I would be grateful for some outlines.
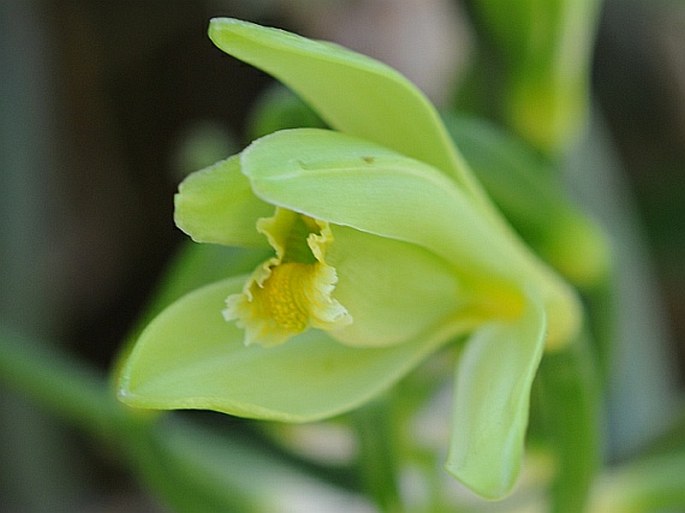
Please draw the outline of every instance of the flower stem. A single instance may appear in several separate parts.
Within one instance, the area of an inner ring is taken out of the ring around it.
[[[0,382],[23,393],[42,407],[90,432],[106,439],[112,438],[116,430],[124,423],[131,423],[135,418],[123,406],[117,402],[106,381],[94,371],[84,365],[69,359],[55,350],[13,330],[0,325]]]
[[[398,487],[398,474],[399,466],[397,450],[397,434],[395,430],[392,402],[389,398],[385,397],[353,413],[353,417],[360,447],[359,458],[360,475],[367,494],[374,500],[381,511],[392,513],[400,513],[404,511]]]

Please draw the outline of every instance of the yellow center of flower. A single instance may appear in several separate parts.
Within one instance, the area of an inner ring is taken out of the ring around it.
[[[303,331],[307,326],[309,319],[309,304],[304,292],[306,282],[309,281],[313,266],[299,263],[283,263],[272,269],[271,276],[264,283],[262,288],[258,288],[255,292],[255,300],[262,300],[265,314],[281,327],[286,330],[297,332]]]
[[[232,295],[227,298],[224,316],[229,321],[235,320],[238,326],[245,329],[245,344],[258,343],[264,346],[273,346],[284,342],[311,327],[329,330],[345,326],[352,321],[346,309],[331,296],[337,282],[336,270],[325,262],[326,249],[333,241],[331,230],[327,223],[290,211],[278,208],[273,217],[260,219],[256,228],[266,236],[277,254],[257,268],[241,293]]]

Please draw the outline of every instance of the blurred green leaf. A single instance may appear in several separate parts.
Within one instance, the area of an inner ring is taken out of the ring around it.
[[[521,140],[483,119],[447,113],[443,116],[448,130],[475,174],[495,203],[524,239],[536,249],[541,256],[575,285],[587,290],[599,285],[606,279],[610,265],[610,251],[606,237],[598,225],[571,200],[558,173],[548,161]]]
[[[316,113],[295,94],[281,84],[275,83],[262,94],[253,107],[249,115],[247,132],[249,140],[254,140],[282,129],[311,127],[312,128],[325,128],[326,124]]]
[[[541,364],[533,395],[533,415],[540,422],[543,436],[555,458],[555,474],[551,492],[552,513],[581,513],[585,511],[593,483],[598,471],[601,457],[600,420],[599,416],[601,397],[594,355],[583,336],[561,351],[546,354]]]
[[[494,86],[503,100],[503,115],[510,127],[522,137],[541,150],[554,153],[567,148],[584,125],[588,113],[590,60],[601,0],[470,0],[470,6],[483,41],[493,46],[497,55],[501,59],[503,80]]]
[[[622,465],[607,472],[600,480],[593,496],[593,501],[589,509],[590,513],[657,513],[685,511],[685,454],[682,450],[663,455],[641,459]]]

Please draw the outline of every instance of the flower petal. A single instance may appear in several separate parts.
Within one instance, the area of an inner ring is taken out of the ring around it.
[[[255,141],[241,153],[241,168],[251,181],[255,193],[266,201],[316,218],[386,237],[413,243],[428,249],[451,263],[466,278],[474,278],[480,286],[487,283],[496,289],[502,285],[519,288],[526,284],[538,287],[549,313],[549,345],[563,345],[579,328],[580,308],[574,292],[531,252],[512,232],[504,231],[476,208],[470,198],[448,178],[432,167],[383,147],[348,135],[322,129],[296,129],[277,132]]]
[[[394,69],[373,59],[334,44],[315,41],[284,31],[229,18],[215,18],[210,21],[209,37],[221,50],[270,74],[297,93],[319,113],[323,119],[336,129],[383,145],[430,164],[448,174],[476,197],[486,201],[477,183],[452,144],[434,107],[416,87]]]
[[[546,323],[544,310],[539,302],[531,298],[521,318],[511,322],[494,322],[481,328],[467,343],[457,369],[451,444],[446,467],[454,476],[480,495],[492,499],[501,498],[511,490],[519,474],[528,419],[530,391],[543,351]]]
[[[268,216],[273,213],[273,207],[256,197],[251,190],[250,183],[240,171],[240,161],[237,155],[190,175],[180,184],[178,193],[175,197],[175,221],[178,227],[192,237],[195,241],[247,247],[269,247],[267,240],[256,229],[257,218]]]
[[[414,243],[427,248],[464,269],[478,269],[500,276],[508,276],[515,265],[516,255],[509,255],[510,249],[471,205],[469,199],[452,181],[430,166],[375,144],[333,131],[317,129],[295,129],[277,132],[253,142],[241,155],[242,170],[250,179],[255,193],[267,202],[337,224],[350,226],[374,234]]]
[[[453,268],[444,260],[416,245],[377,236],[342,226],[332,226],[334,242],[329,249],[327,257],[330,264],[335,267],[339,278],[333,295],[346,308],[353,320],[348,326],[329,332],[332,337],[346,345],[372,347],[389,346],[407,341],[419,336],[437,324],[453,317],[464,307],[468,299]]]
[[[388,388],[440,345],[462,331],[460,326],[448,325],[403,344],[386,348],[353,348],[342,345],[320,331],[310,330],[285,344],[271,348],[243,345],[243,332],[234,325],[223,320],[221,313],[226,297],[241,290],[247,276],[219,282],[194,291],[174,303],[153,320],[143,332],[122,370],[119,383],[119,398],[130,406],[157,409],[208,409],[245,417],[297,422],[321,419],[352,409]]]

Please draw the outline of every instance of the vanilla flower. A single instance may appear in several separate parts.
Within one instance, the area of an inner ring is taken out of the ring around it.
[[[527,421],[530,388],[545,347],[552,349],[566,344],[577,332],[581,313],[574,293],[517,238],[487,198],[450,141],[433,107],[416,88],[389,67],[337,46],[231,19],[214,19],[210,26],[210,37],[220,49],[271,74],[302,96],[333,129],[286,129],[256,140],[239,154],[187,177],[176,196],[175,223],[197,242],[263,248],[271,253],[250,275],[231,277],[192,292],[164,310],[142,333],[122,372],[119,397],[132,406],[163,409],[184,408],[210,409],[246,417],[296,422],[320,419],[351,410],[391,386],[431,352],[469,333],[457,367],[453,431],[447,469],[473,490],[488,498],[500,498],[512,488],[519,470]]]

